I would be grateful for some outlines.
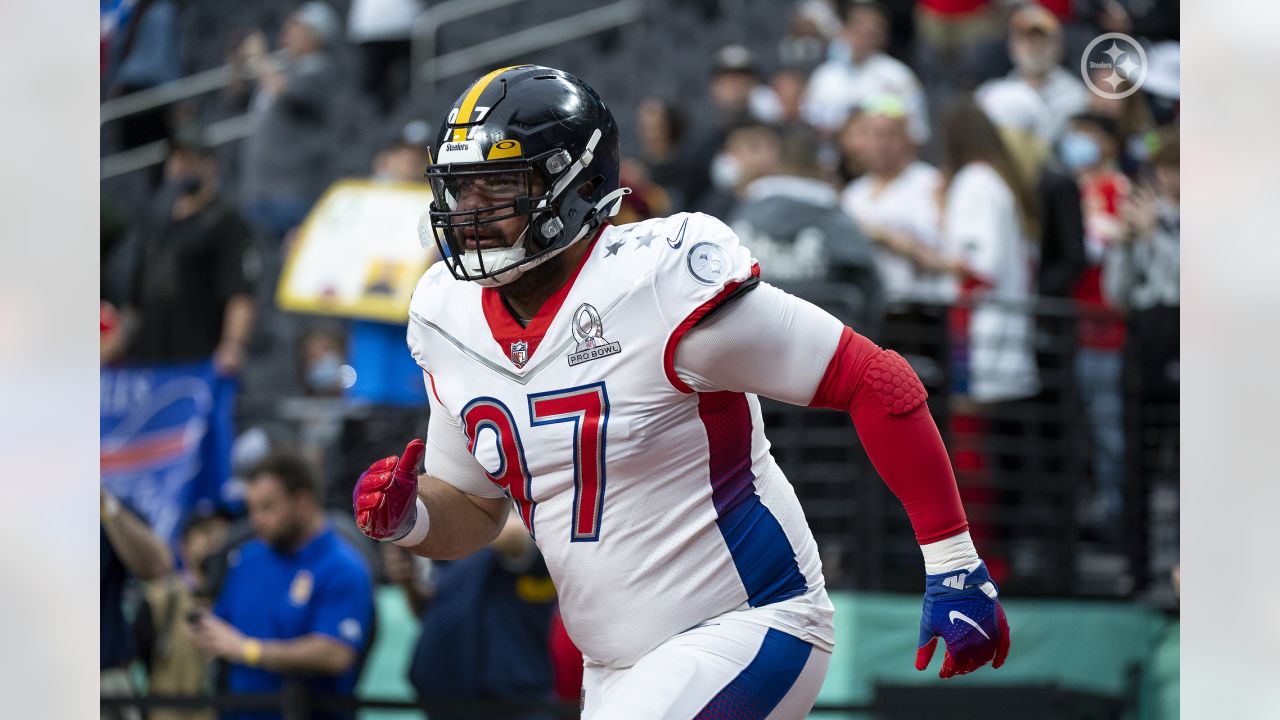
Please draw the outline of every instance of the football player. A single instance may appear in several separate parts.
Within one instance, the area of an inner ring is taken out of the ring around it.
[[[940,635],[946,641],[943,678],[1004,663],[1010,632],[994,586],[971,541],[949,459],[927,407],[921,382],[899,354],[881,349],[815,306],[761,282],[761,269],[728,226],[709,216],[688,213],[616,227],[609,223],[627,189],[619,186],[619,138],[613,115],[595,91],[568,72],[521,64],[495,70],[474,81],[448,112],[426,173],[434,195],[419,231],[443,256],[420,280],[411,303],[407,343],[425,375],[431,409],[427,439],[411,441],[402,456],[378,460],[360,477],[353,496],[357,523],[366,534],[438,560],[468,555],[492,540],[513,506],[546,559],[559,593],[564,625],[584,656],[585,719],[804,718],[819,692],[833,648],[832,613],[815,544],[794,491],[770,454],[756,396],[848,412],[875,467],[906,508],[923,553],[926,579],[916,667],[926,667]]]

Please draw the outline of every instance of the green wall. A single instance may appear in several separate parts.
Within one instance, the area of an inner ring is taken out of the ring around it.
[[[987,668],[962,678],[943,681],[936,677],[943,655],[940,647],[927,671],[918,673],[913,666],[920,613],[919,596],[842,592],[831,594],[836,608],[836,649],[819,701],[825,703],[870,703],[875,683],[916,684],[1055,684],[1061,687],[1120,697],[1127,690],[1130,666],[1141,667],[1140,719],[1178,718],[1179,624],[1154,610],[1134,603],[1090,601],[1007,599],[1004,603],[1011,627],[1012,643],[1009,659],[999,671]],[[417,621],[410,613],[399,588],[379,587],[377,602],[379,617],[378,637],[363,674],[358,692],[367,697],[409,699],[414,696],[405,676],[417,636]],[[395,720],[421,717],[415,712],[376,711],[361,714],[367,720]]]

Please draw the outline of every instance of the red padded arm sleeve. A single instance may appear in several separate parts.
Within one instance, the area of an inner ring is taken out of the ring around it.
[[[862,443],[873,465],[906,509],[918,541],[922,546],[967,531],[968,525],[948,454],[925,402],[926,392],[918,377],[905,360],[895,352],[884,350],[846,326],[835,351],[809,406],[849,411]]]

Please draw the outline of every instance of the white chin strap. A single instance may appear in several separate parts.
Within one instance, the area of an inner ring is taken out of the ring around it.
[[[525,229],[515,243],[509,247],[463,252],[460,264],[471,276],[487,272],[493,272],[495,268],[510,268],[488,277],[476,279],[476,283],[484,287],[496,287],[511,283],[520,277],[527,271],[546,262],[577,242],[594,230],[594,226],[584,225],[570,242],[518,267],[511,267],[524,261],[527,256],[526,246],[529,228]],[[599,211],[597,217],[614,217],[620,209],[622,197],[632,192],[630,188],[621,187],[606,195],[592,207],[592,211]]]

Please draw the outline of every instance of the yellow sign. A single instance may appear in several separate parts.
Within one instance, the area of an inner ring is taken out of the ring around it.
[[[418,238],[418,220],[431,203],[430,186],[424,183],[392,183],[367,180],[340,180],[330,187],[312,209],[291,243],[276,295],[277,305],[285,311],[405,323],[413,288],[436,254],[423,248]]]

